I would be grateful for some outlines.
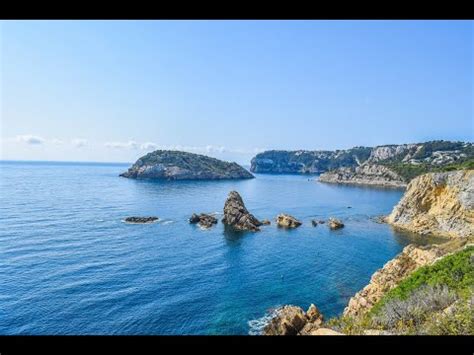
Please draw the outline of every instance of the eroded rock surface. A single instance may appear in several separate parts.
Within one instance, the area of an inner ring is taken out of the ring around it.
[[[391,225],[421,234],[433,234],[458,238],[474,236],[474,170],[462,170],[453,172],[431,173],[419,176],[411,181],[403,197],[386,220]]]
[[[238,192],[232,190],[229,194],[224,206],[224,216],[222,220],[223,223],[234,228],[235,229],[241,231],[260,231],[259,227],[263,224],[256,218],[247,210],[241,197]]]
[[[302,223],[294,217],[290,215],[286,214],[279,214],[276,218],[276,222],[279,227],[288,228],[294,228],[299,227]]]

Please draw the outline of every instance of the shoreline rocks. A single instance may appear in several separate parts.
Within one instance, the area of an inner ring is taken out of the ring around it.
[[[407,190],[401,200],[394,208],[391,214],[386,218],[387,222],[395,227],[423,235],[430,234],[458,238],[474,236],[474,170],[462,170],[450,172],[429,173],[413,179],[408,186]]]
[[[399,282],[405,278],[420,267],[431,264],[444,254],[444,251],[435,245],[422,247],[411,244],[404,248],[402,252],[393,259],[389,261],[380,269],[373,274],[368,285],[358,292],[352,297],[344,310],[343,315],[356,317],[366,313],[390,290],[399,284]]]
[[[276,218],[276,222],[278,227],[289,228],[296,228],[302,225],[302,222],[301,222],[294,217],[290,215],[286,214],[279,214]]]
[[[202,227],[205,228],[209,228],[211,227],[218,222],[217,220],[214,216],[207,214],[202,213],[198,215],[194,213],[189,219],[189,223],[193,224],[197,224]]]
[[[152,217],[139,217],[131,216],[133,217],[128,217],[124,219],[125,224],[126,223],[133,224],[146,224],[153,223],[159,220],[159,219],[160,218],[151,216]]]
[[[229,194],[224,206],[224,216],[222,220],[223,224],[230,226],[234,229],[240,231],[260,231],[259,227],[263,224],[247,210],[241,197],[237,191],[231,191]]]

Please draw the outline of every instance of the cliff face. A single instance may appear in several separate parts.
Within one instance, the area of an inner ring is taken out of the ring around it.
[[[407,186],[406,181],[398,174],[392,170],[382,165],[374,164],[365,164],[355,168],[341,168],[334,171],[327,172],[320,175],[319,181],[329,183],[353,184],[358,185],[372,185],[399,188],[403,188]]]
[[[452,170],[470,167],[474,167],[474,144],[461,142],[436,141],[422,143],[395,145],[388,145],[373,147],[357,147],[347,150],[325,151],[269,151],[261,153],[254,157],[251,162],[251,171],[258,173],[323,173],[319,180],[324,182],[388,186],[393,187],[405,187],[412,178],[431,171]]]
[[[411,181],[404,196],[388,217],[387,222],[391,225],[421,234],[431,234],[462,238],[474,235],[474,170],[459,171],[439,173],[431,173],[420,176]]]
[[[130,168],[119,176],[130,178],[143,179],[182,180],[206,180],[235,179],[247,179],[255,177],[236,163],[225,162],[217,159],[201,155],[178,151],[171,151],[157,150],[142,157]]]
[[[442,250],[435,246],[425,247],[425,248],[408,245],[402,252],[393,259],[388,262],[380,269],[373,274],[369,284],[351,298],[343,314],[345,316],[359,316],[370,310],[388,291],[397,286],[399,282],[421,266],[427,265],[432,263],[443,254]]]

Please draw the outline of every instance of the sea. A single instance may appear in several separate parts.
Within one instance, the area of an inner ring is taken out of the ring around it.
[[[255,179],[216,181],[151,181],[127,179],[117,176],[131,164],[1,161],[0,169],[0,335],[224,335],[258,335],[276,308],[286,304],[297,305],[306,310],[313,302],[327,319],[340,315],[351,297],[368,283],[372,274],[410,243],[422,244],[434,241],[393,230],[389,225],[377,223],[374,217],[389,214],[403,194],[403,190],[322,184],[315,175],[285,175],[255,174]],[[272,225],[262,227],[260,232],[235,233],[220,222],[228,192],[238,191],[250,212],[258,218],[272,220]],[[220,221],[208,230],[187,222],[192,213],[213,213]],[[291,214],[303,222],[300,228],[289,230],[278,228],[273,221],[279,213]],[[324,220],[334,216],[344,222],[345,228],[331,232],[325,223],[313,228],[311,219]],[[150,224],[126,224],[123,219],[130,216],[158,216],[160,221]]]

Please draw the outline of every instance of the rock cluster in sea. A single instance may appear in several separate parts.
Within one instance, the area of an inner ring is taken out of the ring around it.
[[[207,214],[202,213],[198,215],[194,213],[189,219],[189,223],[193,224],[197,224],[202,227],[205,228],[209,228],[218,223],[217,218],[214,217],[214,216]]]
[[[260,231],[259,227],[263,224],[247,210],[243,201],[241,197],[237,191],[231,191],[229,194],[224,206],[224,216],[222,222],[226,225],[230,226],[236,230],[241,231]]]

